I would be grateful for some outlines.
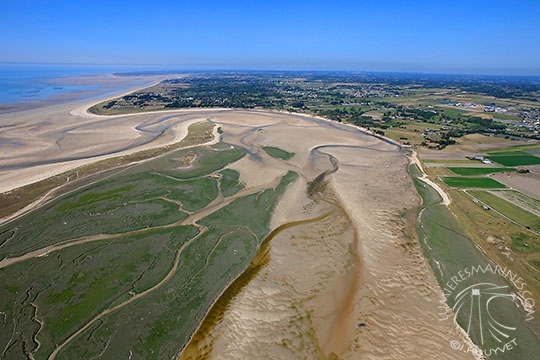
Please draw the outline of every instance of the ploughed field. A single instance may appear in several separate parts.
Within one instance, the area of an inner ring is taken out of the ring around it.
[[[0,274],[2,281],[0,288],[0,340],[1,358],[65,359],[102,357],[107,358],[170,358],[179,354],[213,303],[233,280],[246,269],[269,231],[269,223],[273,209],[287,185],[298,176],[291,171],[276,180],[270,188],[246,188],[239,180],[239,172],[226,167],[246,155],[244,149],[219,142],[215,145],[173,151],[163,156],[127,168],[112,177],[98,181],[57,198],[46,205],[0,227]]]

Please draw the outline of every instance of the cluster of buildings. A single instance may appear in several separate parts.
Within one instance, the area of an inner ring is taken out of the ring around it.
[[[540,134],[540,108],[530,107],[520,109],[516,109],[513,107],[505,108],[492,104],[487,106],[473,103],[454,103],[453,106],[466,108],[479,111],[481,108],[483,112],[490,113],[494,113],[514,115],[521,117],[523,121],[504,121],[513,127],[526,128],[534,134]],[[493,118],[497,118],[495,114]]]
[[[520,115],[522,116],[522,125],[530,129],[533,133],[538,134],[540,133],[540,108],[527,108],[522,111]]]
[[[341,86],[337,87],[340,93],[350,97],[359,98],[364,98],[387,97],[399,97],[400,92],[396,89],[390,89],[384,86],[372,84],[356,84],[352,86],[347,84],[347,86]]]
[[[485,164],[492,164],[493,162],[485,157],[480,155],[476,155],[471,157],[467,156],[468,159],[473,160],[479,161]]]
[[[500,107],[493,104],[491,105],[485,106],[483,109],[484,112],[494,112],[501,113],[505,113],[509,110]]]

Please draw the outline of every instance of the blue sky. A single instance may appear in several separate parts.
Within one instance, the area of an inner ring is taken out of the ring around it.
[[[286,1],[278,0],[256,1],[167,1],[116,1],[0,0],[0,62],[164,66],[182,68],[346,70],[540,75],[540,1],[502,1],[498,0],[440,1],[357,0],[353,1]]]

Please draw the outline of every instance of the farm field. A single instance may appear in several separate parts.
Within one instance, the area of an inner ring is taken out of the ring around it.
[[[468,192],[473,196],[492,208],[525,227],[540,232],[540,217],[506,200],[502,197],[495,195],[496,192],[483,191],[479,190],[469,190]]]
[[[489,152],[487,158],[491,160],[504,166],[517,166],[536,165],[540,164],[540,157],[538,157],[526,152],[518,150],[513,151],[497,151]]]
[[[490,178],[484,177],[451,177],[447,176],[442,178],[443,182],[447,185],[451,187],[460,188],[504,188],[506,186]]]
[[[467,229],[467,234],[495,259],[504,264],[521,267],[522,274],[526,274],[530,280],[535,283],[540,279],[540,274],[528,265],[534,263],[538,256],[538,232],[539,201],[536,197],[538,181],[535,167],[531,166],[531,173],[517,173],[517,167],[497,167],[492,164],[488,167],[464,166],[469,160],[463,161],[463,165],[443,167],[448,160],[441,160],[440,166],[427,166],[429,174],[437,178],[449,188],[447,191],[454,201],[451,207],[462,225]],[[530,156],[528,152],[536,150],[539,144],[524,144],[512,146],[499,146],[488,150],[488,154],[501,154],[505,156]],[[493,144],[485,142],[486,137],[470,137],[470,141],[466,148],[480,148]],[[454,152],[456,156],[466,149],[460,145],[456,145]],[[487,211],[482,208],[482,203],[495,211]],[[481,203],[472,202],[475,196]],[[460,176],[451,176],[450,171],[455,174]],[[519,261],[515,264],[516,256]],[[529,247],[522,245],[527,243]]]
[[[540,201],[532,197],[526,195],[518,191],[514,190],[508,190],[504,191],[495,191],[491,193],[514,204],[520,207],[525,210],[530,212],[540,217]]]
[[[517,168],[487,168],[465,167],[449,167],[447,168],[457,175],[466,176],[472,176],[487,175],[492,173],[503,172],[515,172]]]

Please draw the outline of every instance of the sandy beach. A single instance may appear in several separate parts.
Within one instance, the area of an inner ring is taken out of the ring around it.
[[[441,291],[414,234],[415,209],[421,202],[406,171],[407,161],[397,146],[362,132],[355,128],[302,115],[275,112],[216,109],[169,111],[113,116],[90,115],[85,110],[93,103],[68,103],[0,115],[0,192],[4,192],[107,157],[126,155],[140,150],[165,146],[179,141],[187,132],[188,124],[208,119],[223,129],[222,141],[245,148],[249,154],[233,165],[248,188],[264,186],[291,169],[300,175],[299,180],[289,188],[273,215],[272,228],[278,230],[271,240],[266,264],[219,315],[222,320],[210,328],[203,327],[183,356],[187,358],[205,355],[213,359],[240,358],[327,358],[333,354],[344,359],[406,359],[417,358],[462,359],[464,355],[451,349],[450,341],[463,338],[452,319],[439,320]],[[316,197],[307,197],[307,184],[324,172],[328,173],[324,190]],[[292,159],[285,161],[273,158],[263,151],[262,146],[275,146],[295,154]]]

